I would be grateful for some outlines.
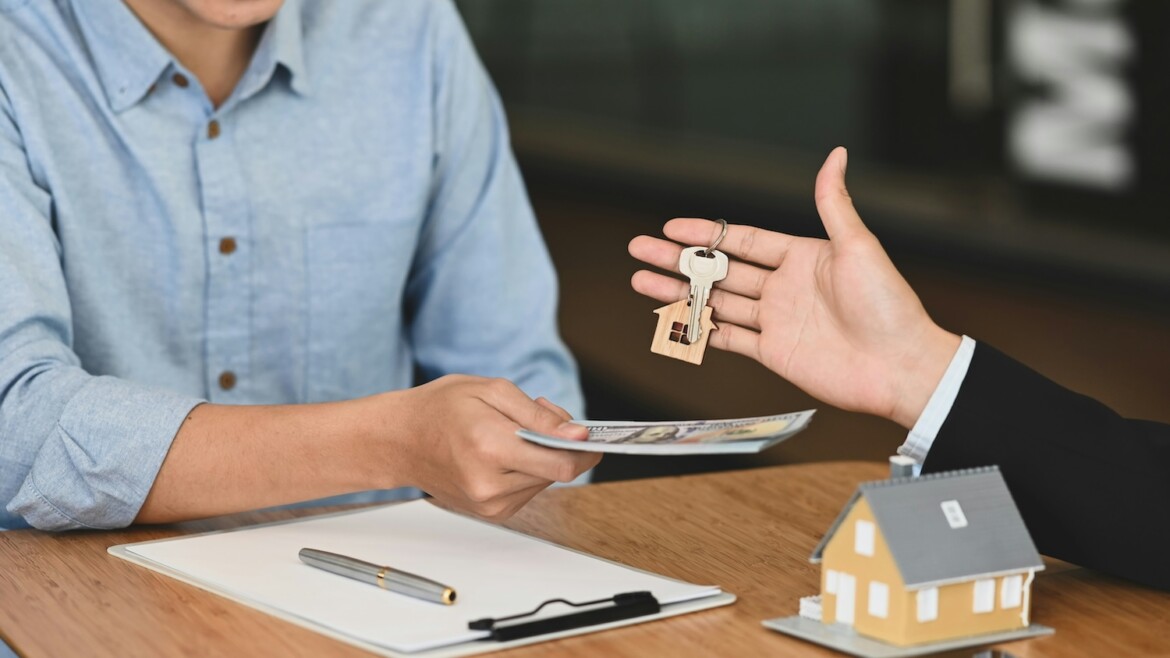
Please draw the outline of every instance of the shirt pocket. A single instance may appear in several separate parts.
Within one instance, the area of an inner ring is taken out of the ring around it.
[[[409,353],[403,334],[402,299],[415,245],[417,229],[410,221],[397,222],[349,223],[307,227],[305,234],[307,310],[306,401],[315,402],[355,398],[409,385],[412,369]]]

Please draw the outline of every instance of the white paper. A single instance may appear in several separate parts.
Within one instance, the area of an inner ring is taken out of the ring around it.
[[[622,592],[649,590],[665,605],[721,594],[718,587],[693,585],[636,570],[446,511],[422,500],[351,513],[212,534],[118,547],[153,566],[237,599],[302,619],[329,632],[400,652],[412,653],[474,640],[487,634],[466,629],[470,620],[528,612],[551,597],[580,601],[607,598]],[[299,560],[298,553],[304,546],[334,552],[412,572],[455,588],[458,596],[456,604],[445,606],[416,599],[308,566]],[[560,615],[576,610],[555,604],[546,608],[539,617]]]
[[[581,441],[572,441],[523,429],[517,431],[517,435],[525,439],[548,447],[580,451],[649,455],[723,454],[759,452],[795,435],[806,427],[816,410],[806,410],[800,412],[758,417],[712,420],[635,422],[627,421],[574,421],[590,429],[589,439]]]

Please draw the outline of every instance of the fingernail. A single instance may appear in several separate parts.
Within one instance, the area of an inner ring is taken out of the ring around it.
[[[843,154],[841,161],[841,172],[843,176],[846,173],[848,161],[848,152],[845,147],[841,147]]]
[[[585,436],[587,433],[587,428],[570,421],[565,421],[556,428],[557,433],[578,435]]]

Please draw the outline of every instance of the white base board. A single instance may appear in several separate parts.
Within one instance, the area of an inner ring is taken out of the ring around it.
[[[985,634],[932,643],[901,647],[857,634],[853,628],[838,624],[826,624],[797,616],[765,620],[761,622],[765,627],[786,634],[841,652],[862,658],[907,658],[947,651],[1053,634],[1055,629],[1034,623],[1026,628],[1011,631]]]

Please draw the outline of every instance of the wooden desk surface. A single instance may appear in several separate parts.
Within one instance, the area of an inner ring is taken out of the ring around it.
[[[560,656],[658,656],[839,655],[762,628],[762,619],[795,614],[800,597],[817,592],[819,568],[808,563],[809,554],[859,482],[884,477],[885,465],[841,461],[684,477],[620,482],[545,492],[506,525],[580,550],[691,582],[717,584],[740,597],[735,605],[665,620],[521,648],[502,655],[518,658],[555,653]],[[77,656],[366,656],[365,652],[108,555],[107,546],[296,515],[284,512],[261,516],[254,514],[166,527],[53,535],[30,530],[0,533],[0,635],[21,654],[30,658]],[[1058,563],[1037,576],[1032,620],[1057,628],[1056,636],[1006,644],[1002,648],[1019,657],[1170,654],[1170,596]]]

